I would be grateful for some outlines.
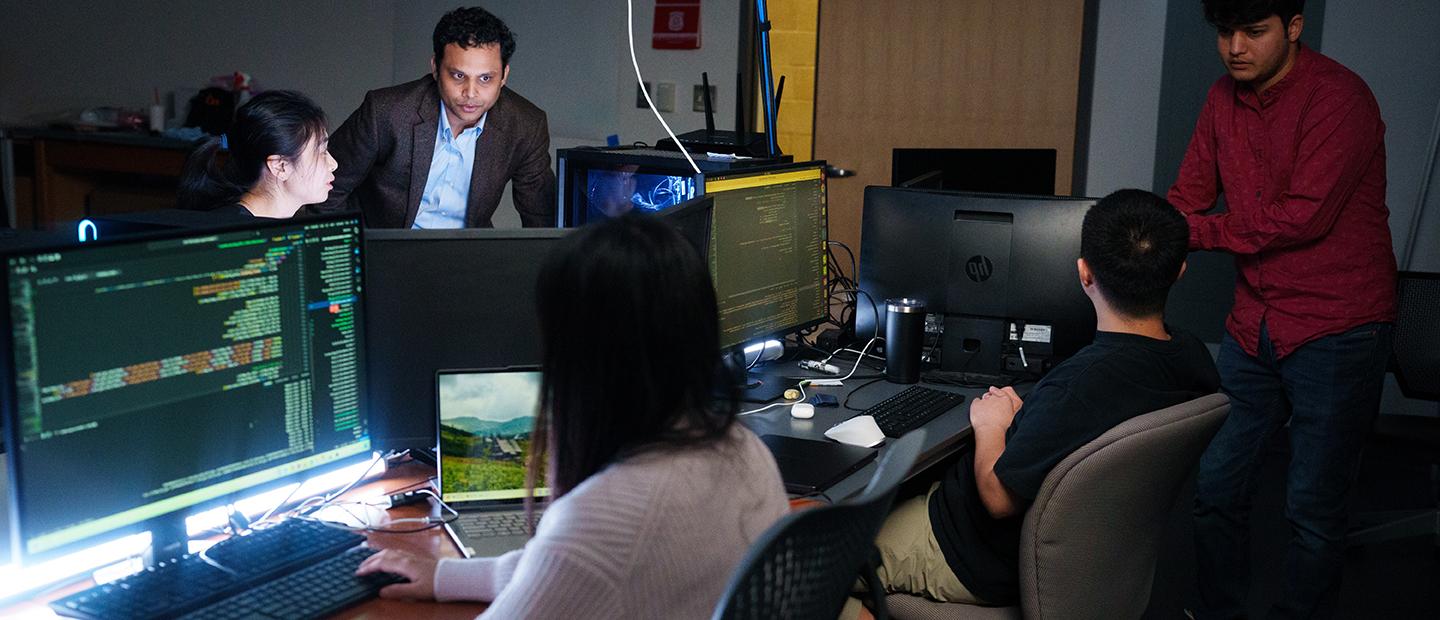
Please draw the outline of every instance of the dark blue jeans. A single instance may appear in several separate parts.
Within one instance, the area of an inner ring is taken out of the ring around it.
[[[1378,411],[1387,359],[1391,350],[1391,324],[1372,323],[1308,343],[1277,361],[1267,332],[1262,325],[1258,356],[1249,356],[1227,333],[1222,344],[1217,364],[1223,388],[1231,400],[1230,414],[1199,462],[1194,513],[1201,609],[1201,618],[1236,618],[1245,616],[1249,585],[1249,512],[1258,472],[1268,441],[1288,420],[1291,458],[1287,474],[1285,515],[1291,530],[1285,565],[1285,596],[1269,613],[1279,617],[1325,617],[1333,614],[1343,566],[1344,541],[1347,527],[1347,499],[1357,472],[1362,448]]]

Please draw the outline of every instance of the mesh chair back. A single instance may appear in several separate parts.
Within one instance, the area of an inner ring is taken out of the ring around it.
[[[1398,283],[1398,312],[1393,335],[1394,369],[1397,381],[1406,397],[1429,400],[1440,400],[1440,273],[1401,272]]]
[[[898,487],[918,457],[924,438],[924,430],[917,430],[894,442],[882,453],[877,470],[863,493],[853,500],[830,506],[809,509],[787,515],[761,535],[737,568],[713,617],[718,620],[757,620],[774,618],[832,620],[838,616],[855,581],[874,553],[874,539],[888,513]]]

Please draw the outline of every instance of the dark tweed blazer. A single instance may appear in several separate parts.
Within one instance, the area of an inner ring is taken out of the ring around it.
[[[438,91],[432,76],[427,76],[414,81],[368,92],[362,105],[330,136],[329,149],[339,165],[329,198],[314,210],[360,209],[368,226],[387,228],[412,227],[427,180],[437,136],[440,107]],[[545,112],[508,88],[503,88],[495,105],[488,112],[483,131],[477,141],[465,220],[466,227],[490,227],[507,181],[513,183],[512,198],[524,227],[556,226],[555,177],[550,167],[548,122]]]

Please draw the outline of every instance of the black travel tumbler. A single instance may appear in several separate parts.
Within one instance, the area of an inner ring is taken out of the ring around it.
[[[886,379],[891,382],[905,384],[917,383],[919,379],[922,346],[924,338],[925,312],[924,302],[910,298],[886,299],[887,317],[885,331]]]

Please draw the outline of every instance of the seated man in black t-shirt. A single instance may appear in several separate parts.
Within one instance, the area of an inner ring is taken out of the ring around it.
[[[943,602],[1014,604],[1018,598],[1019,533],[1023,517],[1049,471],[1070,453],[1127,419],[1213,393],[1219,390],[1219,377],[1207,348],[1195,337],[1165,325],[1163,315],[1168,290],[1184,271],[1189,229],[1183,216],[1161,197],[1141,190],[1122,190],[1105,197],[1089,210],[1083,222],[1079,279],[1098,316],[1095,341],[1055,368],[1022,400],[1012,388],[992,388],[969,406],[975,442],[974,456],[965,455],[926,494],[898,504],[876,538],[882,561],[878,574],[887,591],[912,593]],[[854,599],[847,605],[845,617],[854,617],[861,609]]]

